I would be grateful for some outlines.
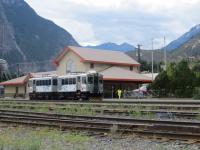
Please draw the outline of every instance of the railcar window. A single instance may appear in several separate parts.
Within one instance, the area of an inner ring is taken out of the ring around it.
[[[76,78],[73,78],[73,84],[76,84]],[[79,78],[80,78],[80,77],[79,76]]]
[[[44,86],[48,85],[48,80],[43,80],[43,84],[41,85],[46,85]]]
[[[94,84],[98,84],[98,76],[94,76]]]
[[[81,77],[79,75],[77,78],[77,82],[80,82]]]
[[[37,81],[33,80],[33,84],[35,84],[35,82]]]
[[[82,84],[86,84],[86,77],[82,77]]]
[[[103,84],[103,80],[101,78],[99,81],[100,84]]]
[[[51,80],[49,80],[49,84],[47,85],[51,85]]]
[[[45,85],[45,80],[41,80],[41,86]]]
[[[65,85],[68,85],[69,83],[68,79],[65,79]]]
[[[53,79],[53,85],[56,86],[57,84],[57,79]]]
[[[94,77],[90,76],[88,78],[88,84],[93,84],[93,78]]]
[[[72,84],[73,82],[73,78],[69,78],[69,84]]]
[[[68,79],[62,79],[62,85],[67,85],[68,83]]]

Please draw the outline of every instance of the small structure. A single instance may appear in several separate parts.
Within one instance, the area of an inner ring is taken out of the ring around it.
[[[49,72],[42,72],[34,73],[30,73],[24,76],[10,80],[3,82],[0,83],[0,86],[3,86],[4,88],[4,97],[8,97],[12,98],[21,97],[26,98],[28,95],[28,82],[30,78],[35,77],[42,77],[51,75],[55,75],[56,72],[55,71],[51,71]]]
[[[30,77],[30,74],[27,74],[27,75],[17,78],[7,81],[0,83],[1,86],[4,86],[4,97],[26,97],[27,93],[27,84]]]

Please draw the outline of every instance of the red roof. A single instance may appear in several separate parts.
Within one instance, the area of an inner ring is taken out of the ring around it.
[[[4,86],[15,85],[22,85],[26,84],[30,77],[30,74],[27,74],[27,75],[17,78],[13,79],[3,82],[0,83],[0,85]]]
[[[73,52],[80,57],[81,61],[84,62],[89,62],[103,64],[123,65],[126,66],[140,66],[140,64],[132,58],[125,53],[123,52],[118,51],[102,50],[87,48],[79,47],[69,46],[65,48],[64,49],[56,58],[54,62],[57,65],[59,65],[59,63],[68,51],[72,51]]]
[[[130,81],[134,82],[151,83],[152,81],[152,79],[151,78],[139,73],[132,71],[128,70],[118,67],[114,67],[116,66],[109,68],[101,72],[100,72],[103,76],[103,80],[112,81]]]

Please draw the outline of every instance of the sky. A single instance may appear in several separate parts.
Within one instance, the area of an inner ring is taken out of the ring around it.
[[[107,42],[113,42],[119,44],[126,42],[134,45],[141,44],[144,49],[152,49],[152,38],[154,42],[154,48],[161,48],[164,44],[164,35],[166,38],[166,43],[168,43],[182,35],[194,26],[200,23],[200,16],[198,16],[200,8],[200,0],[129,0],[44,0],[25,0],[39,15],[47,19],[51,20],[71,33],[74,38],[82,45],[95,45]]]

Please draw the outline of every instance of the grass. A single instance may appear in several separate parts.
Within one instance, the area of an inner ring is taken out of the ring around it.
[[[140,118],[147,119],[151,119],[155,118],[155,114],[151,112],[146,111],[148,112],[142,112],[143,109],[144,111],[144,106],[141,106],[139,105],[135,107],[131,107],[133,108],[127,112],[129,112],[129,116],[133,117],[134,118]],[[151,110],[150,108],[149,110]]]
[[[40,112],[45,113],[49,112],[61,114],[78,115],[83,115],[94,116],[98,114],[103,115],[104,115],[104,110],[109,107],[110,108],[126,109],[128,111],[128,115],[135,118],[152,118],[154,117],[153,113],[148,112],[146,113],[142,113],[141,110],[147,109],[147,107],[140,104],[139,104],[132,106],[127,107],[126,105],[122,104],[115,106],[108,105],[108,107],[104,105],[105,106],[98,107],[98,113],[96,110],[93,106],[94,105],[83,105],[79,104],[73,105],[74,104],[68,105],[63,105],[49,104],[18,104],[15,102],[0,102],[0,108],[6,109],[19,110],[19,109],[22,110],[29,111],[31,110],[35,112]],[[151,107],[148,109],[152,109]]]
[[[9,128],[0,133],[0,150],[42,150],[46,149],[51,150],[59,150],[64,149],[66,143],[70,143],[72,144],[77,143],[81,144],[87,142],[91,140],[91,138],[85,135],[78,133],[64,133],[58,130],[51,130],[47,128],[45,128],[34,130],[27,129],[20,127],[18,128]]]
[[[21,110],[30,111],[46,113],[49,112],[61,114],[78,115],[85,115],[92,116],[99,115],[103,116],[104,114],[104,110],[109,109],[107,108],[114,109],[124,109],[128,111],[128,116],[135,118],[141,118],[150,119],[155,118],[155,117],[154,113],[149,112],[143,113],[145,112],[141,112],[141,110],[155,110],[159,109],[159,106],[145,106],[141,104],[133,105],[117,104],[119,105],[102,105],[98,107],[97,107],[96,103],[95,105],[91,104],[92,105],[86,104],[88,105],[82,104],[63,104],[65,105],[53,103],[40,104],[34,103],[35,104],[28,103],[22,104],[15,102],[1,102],[0,100],[0,109],[8,109],[8,108],[12,110]]]
[[[115,136],[117,133],[118,129],[118,125],[115,124],[110,128],[110,132],[112,136]]]
[[[200,121],[200,109],[197,110],[198,113],[196,117],[195,118]]]

